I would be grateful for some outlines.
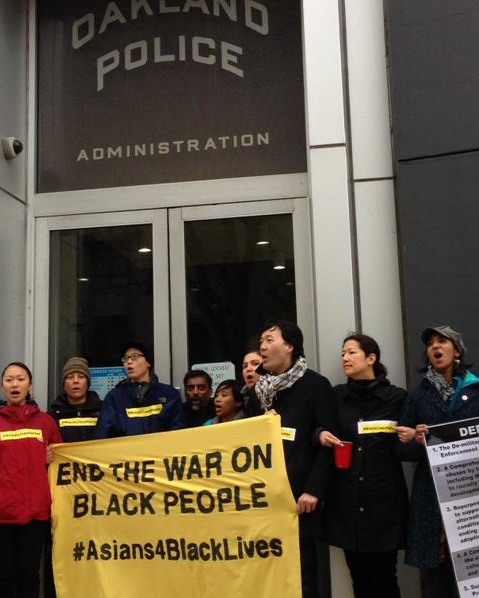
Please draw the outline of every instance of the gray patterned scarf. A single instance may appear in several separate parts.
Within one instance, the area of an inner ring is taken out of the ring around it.
[[[426,375],[427,380],[435,387],[442,400],[446,403],[450,401],[454,393],[454,388],[453,384],[447,381],[442,374],[438,373],[430,364]]]
[[[255,392],[260,401],[262,406],[265,411],[269,410],[278,391],[291,387],[297,380],[303,376],[307,369],[306,361],[304,357],[300,357],[289,370],[281,374],[276,375],[270,374],[261,375],[255,386]]]

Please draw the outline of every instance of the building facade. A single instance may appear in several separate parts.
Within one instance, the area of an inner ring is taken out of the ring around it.
[[[183,374],[193,364],[238,365],[247,342],[269,315],[297,320],[304,332],[307,362],[337,383],[342,379],[339,362],[341,340],[351,330],[362,330],[378,339],[393,383],[404,386],[414,380],[420,354],[419,333],[423,326],[448,322],[474,337],[476,301],[460,287],[474,278],[474,262],[467,258],[477,247],[477,133],[469,120],[452,108],[461,100],[466,115],[474,111],[472,58],[478,42],[462,42],[461,60],[443,60],[447,47],[430,53],[435,39],[470,40],[479,14],[473,2],[461,1],[463,19],[445,2],[427,2],[418,16],[415,4],[373,0],[178,0],[59,1],[0,0],[0,135],[20,140],[24,148],[15,158],[0,157],[0,270],[4,283],[0,297],[1,363],[21,358],[34,365],[35,399],[45,408],[58,390],[58,372],[69,355],[87,356],[99,378],[118,375],[118,345],[126,338],[140,338],[154,346],[159,377],[180,387]],[[350,582],[339,551],[331,551],[332,596],[348,596]],[[417,574],[412,568],[400,568],[404,596],[417,596]],[[434,92],[446,78],[450,82],[440,102]],[[472,357],[479,342],[471,337]],[[448,276],[447,288],[438,285]]]

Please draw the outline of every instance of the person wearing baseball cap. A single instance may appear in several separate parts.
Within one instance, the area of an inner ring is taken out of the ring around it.
[[[443,527],[438,503],[424,445],[424,436],[427,432],[427,426],[471,418],[479,416],[479,378],[469,370],[466,361],[466,346],[461,334],[448,325],[438,325],[425,328],[420,335],[425,346],[423,376],[421,382],[409,393],[402,410],[397,430],[401,443],[398,450],[400,457],[404,460],[417,462],[411,496],[406,555],[406,563],[419,568],[424,598],[452,598],[457,596],[455,577]]]
[[[78,442],[92,439],[102,403],[96,392],[90,390],[91,376],[87,360],[81,357],[71,357],[64,365],[61,372],[61,379],[63,391],[52,404],[49,412],[59,427],[63,442]]]
[[[127,377],[106,395],[94,435],[98,439],[168,431],[184,428],[184,418],[181,397],[179,391],[172,386],[160,382],[154,371],[154,359],[153,354],[145,344],[137,340],[128,340],[121,346],[121,358]]]
[[[421,339],[426,346],[427,347],[430,338],[435,335],[438,335],[450,340],[454,344],[455,348],[459,354],[456,359],[464,358],[467,350],[461,334],[447,325],[441,325],[424,329],[421,335]]]

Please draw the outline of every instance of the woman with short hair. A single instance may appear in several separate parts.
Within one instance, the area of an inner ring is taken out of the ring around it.
[[[79,357],[71,357],[62,368],[61,376],[63,391],[52,404],[49,413],[55,420],[59,426],[61,435],[64,442],[78,442],[92,439],[95,428],[102,404],[101,400],[95,391],[90,390],[91,374],[86,359]]]
[[[71,357],[64,365],[61,372],[61,379],[63,391],[50,406],[49,413],[58,425],[63,442],[77,442],[91,440],[93,436],[102,404],[101,400],[95,391],[90,390],[91,374],[87,360],[81,357]],[[56,594],[54,583],[52,567],[52,541],[51,536],[47,536],[45,546],[44,561],[45,565],[44,572],[44,598],[55,598]]]
[[[154,356],[147,346],[136,340],[130,340],[122,344],[121,358],[127,377],[110,390],[105,397],[94,434],[94,439],[102,439],[176,430],[184,427],[184,413],[180,394],[177,389],[167,384],[160,382],[154,371]]]

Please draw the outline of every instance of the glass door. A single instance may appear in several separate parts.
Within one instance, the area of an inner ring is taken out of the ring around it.
[[[129,339],[138,340],[156,350],[155,371],[165,380],[170,380],[169,306],[166,211],[150,211],[40,219],[37,223],[37,252],[35,328],[35,371],[36,389],[51,402],[59,392],[60,374],[63,365],[71,356],[81,356],[87,359],[92,370],[92,385],[101,395],[124,374],[120,361],[122,344]],[[47,271],[42,264],[49,264]]]
[[[247,345],[270,317],[296,320],[304,332],[306,356],[312,366],[316,365],[316,354],[309,226],[305,198],[180,208],[41,218],[36,219],[36,242],[34,338],[35,397],[43,408],[53,401],[59,390],[61,368],[68,358],[76,355],[87,358],[99,382],[113,384],[122,375],[120,350],[124,340],[135,339],[154,348],[156,372],[162,380],[180,387],[185,373],[191,366],[201,364],[228,364],[228,377],[242,374],[238,368]]]
[[[179,386],[183,375],[191,366],[202,364],[232,364],[237,367],[236,374],[240,376],[239,366],[246,348],[258,333],[263,323],[271,317],[298,321],[304,332],[306,354],[312,365],[316,361],[310,253],[310,240],[305,200],[281,200],[175,209],[170,212],[170,239],[172,327],[173,345],[173,379]]]

